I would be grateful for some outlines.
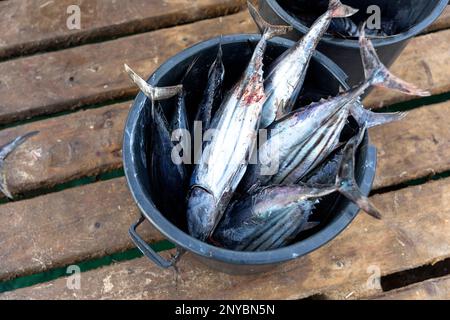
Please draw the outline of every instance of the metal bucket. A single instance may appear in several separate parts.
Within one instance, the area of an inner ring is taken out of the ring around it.
[[[359,211],[356,205],[338,195],[324,198],[320,204],[326,206],[329,214],[322,225],[293,244],[276,250],[261,252],[243,252],[227,250],[200,241],[190,236],[184,228],[171,222],[167,212],[161,212],[155,205],[156,194],[152,193],[148,171],[148,158],[145,152],[145,147],[150,137],[149,125],[151,120],[148,112],[150,104],[145,95],[139,92],[129,113],[124,134],[123,152],[124,168],[128,184],[135,201],[144,216],[130,228],[130,235],[137,246],[147,257],[158,265],[165,268],[173,265],[175,259],[167,260],[157,253],[139,237],[136,228],[144,219],[148,219],[165,237],[176,245],[180,253],[189,252],[206,264],[225,273],[246,274],[265,271],[277,265],[300,257],[320,247],[338,235],[355,217]],[[178,84],[186,68],[196,56],[201,55],[199,69],[195,71],[193,77],[184,82],[187,93],[188,114],[195,115],[195,107],[204,87],[209,66],[216,57],[219,42],[222,44],[227,86],[231,87],[239,78],[249,61],[253,48],[249,43],[255,45],[261,36],[241,34],[212,39],[198,44],[180,53],[166,61],[147,81],[154,86],[164,86]],[[322,54],[316,53],[311,61],[305,83],[302,99],[317,99],[323,96],[336,95],[341,87],[348,88],[345,75],[340,68]],[[357,154],[356,180],[365,196],[370,192],[375,173],[376,161],[376,149],[369,144],[367,135]],[[267,59],[273,60],[293,44],[289,39],[277,38],[269,42],[267,50]]]
[[[367,8],[372,5],[377,5],[381,10],[381,14],[388,15],[387,19],[393,19],[402,31],[390,37],[371,39],[383,64],[389,67],[397,58],[411,39],[425,30],[439,17],[448,4],[448,0],[342,0],[343,3],[359,9],[356,18],[363,21],[367,12]],[[345,39],[334,37],[330,35],[324,35],[317,49],[324,54],[342,68],[349,78],[348,82],[352,87],[364,80],[364,73],[360,55],[358,39]],[[289,1],[267,0],[259,0],[259,5],[262,16],[273,24],[293,25],[294,30],[286,35],[286,38],[297,41],[309,31],[309,27],[300,21],[289,13]],[[318,1],[301,0],[308,6],[316,6]],[[320,1],[323,2],[326,6],[326,1]]]

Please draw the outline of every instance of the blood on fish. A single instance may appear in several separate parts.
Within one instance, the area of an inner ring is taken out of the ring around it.
[[[243,95],[243,100],[245,103],[245,104],[249,105],[260,102],[265,96],[264,91],[263,93],[262,87],[260,90],[254,91],[253,90],[249,92],[250,91],[245,91]]]

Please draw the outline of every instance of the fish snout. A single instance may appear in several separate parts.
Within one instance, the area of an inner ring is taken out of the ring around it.
[[[200,187],[194,187],[191,191],[188,203],[187,216],[188,224],[188,228],[190,235],[204,242],[213,232],[218,218],[218,209],[214,197],[211,193]]]

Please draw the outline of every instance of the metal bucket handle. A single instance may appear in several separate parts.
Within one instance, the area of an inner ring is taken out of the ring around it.
[[[146,257],[152,261],[158,266],[165,269],[175,266],[179,259],[186,251],[177,247],[177,251],[175,255],[169,260],[165,259],[150,247],[138,234],[136,230],[139,225],[145,220],[145,216],[141,216],[138,221],[132,224],[129,229],[129,234],[132,240],[137,247]]]

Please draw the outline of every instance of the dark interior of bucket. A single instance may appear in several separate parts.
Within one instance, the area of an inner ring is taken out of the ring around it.
[[[366,21],[375,11],[368,11],[369,6],[377,5],[380,9],[381,17],[381,21],[386,21],[393,22],[391,35],[399,34],[407,31],[427,18],[438,4],[441,0],[349,0],[342,0],[341,2],[352,7],[359,9],[359,12],[350,18],[357,26]],[[326,11],[328,6],[328,0],[319,0],[315,1],[307,0],[276,0],[285,11],[295,16],[300,17],[301,23],[309,27],[313,21]]]
[[[303,89],[298,101],[298,107],[304,106],[312,102],[331,95],[335,95],[339,92],[340,82],[322,65],[318,61],[313,59],[310,64],[308,72]],[[184,87],[186,91],[186,102],[188,114],[192,119],[196,112],[206,84],[208,71],[217,54],[217,46],[204,49],[200,54],[200,58],[184,81]],[[149,162],[149,152],[151,136],[150,125],[151,120],[149,112],[151,105],[147,98],[144,110],[139,116],[139,129],[136,135],[136,141],[140,142],[135,144],[135,154],[140,154],[140,158],[137,162],[137,171],[141,173],[138,177],[152,200],[158,206],[159,197],[158,190],[152,190],[148,172]],[[246,67],[252,54],[256,40],[242,43],[228,43],[223,45],[224,64],[226,71],[225,81],[227,90],[231,88],[239,79]],[[339,208],[348,202],[336,194],[323,198],[312,218],[316,221],[322,222],[319,226],[301,234],[295,242],[315,233],[326,225],[339,214]],[[162,86],[174,85],[179,83],[191,62],[195,57],[191,58],[176,65],[160,79],[157,85]],[[278,44],[270,43],[266,52],[265,65],[267,66],[287,48]],[[187,233],[185,215],[174,217],[171,213],[160,210],[162,214],[180,229]],[[175,105],[175,99],[165,100],[161,105],[168,119],[170,119]],[[364,154],[359,153],[357,160],[356,180],[360,183],[363,173],[360,164],[364,162]],[[347,136],[355,132],[355,124],[351,121],[342,134]],[[189,170],[192,171],[192,164]]]

